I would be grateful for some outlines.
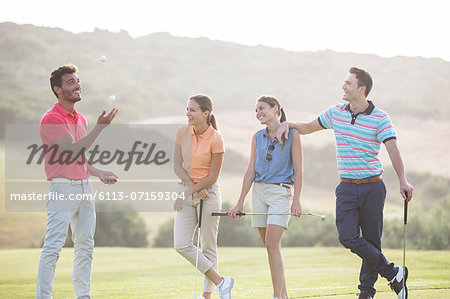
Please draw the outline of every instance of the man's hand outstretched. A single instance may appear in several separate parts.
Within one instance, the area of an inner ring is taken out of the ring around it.
[[[97,119],[97,124],[102,125],[109,125],[115,117],[118,111],[118,109],[117,108],[113,108],[107,115],[107,113],[106,109],[104,109]]]

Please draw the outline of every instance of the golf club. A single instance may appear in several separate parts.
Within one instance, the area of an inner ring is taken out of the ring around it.
[[[238,216],[253,215],[293,215],[290,213],[249,213],[239,212],[235,214]],[[311,216],[320,217],[323,222],[325,219],[325,215],[321,215],[313,213],[302,213],[302,215]],[[214,212],[213,211],[212,216],[227,216],[229,215],[225,212]]]
[[[199,217],[197,235],[198,233],[197,242],[196,260],[195,275],[194,294],[194,299],[196,299],[196,287],[197,281],[198,263],[199,252],[200,240],[201,222],[202,218],[203,202],[203,200],[200,200],[200,206]]]
[[[405,199],[404,202],[404,231],[403,250],[403,273],[406,273],[406,269],[405,271],[406,265],[406,235],[407,219],[407,215],[408,203]],[[403,299],[407,298],[406,297],[405,283],[405,279],[403,277],[403,282],[402,289],[403,291],[402,295]]]

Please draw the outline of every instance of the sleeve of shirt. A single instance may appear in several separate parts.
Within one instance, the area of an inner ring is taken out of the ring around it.
[[[223,153],[225,152],[224,143],[223,137],[221,135],[217,134],[215,137],[215,139],[211,146],[211,153]]]
[[[332,112],[334,107],[330,107],[321,114],[318,118],[319,124],[325,129],[331,129],[333,128],[332,117]]]
[[[396,139],[396,136],[394,128],[390,118],[387,114],[386,116],[382,118],[378,126],[377,133],[377,140],[384,143],[392,139]]]
[[[41,119],[40,126],[40,134],[42,141],[52,142],[57,139],[70,133],[69,129],[65,123],[58,116],[49,114],[51,115],[46,115]]]

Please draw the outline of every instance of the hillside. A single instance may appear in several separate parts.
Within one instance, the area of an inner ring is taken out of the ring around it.
[[[89,115],[92,119],[99,109],[107,104],[109,94],[115,94],[122,109],[121,118],[125,123],[150,117],[181,114],[184,109],[185,99],[190,95],[199,92],[209,94],[215,101],[216,110],[220,112],[253,109],[255,99],[262,94],[274,94],[278,96],[288,111],[293,109],[317,113],[340,99],[342,93],[340,87],[347,70],[354,65],[365,68],[371,72],[374,78],[374,86],[371,97],[379,105],[395,116],[411,116],[423,119],[445,120],[450,104],[450,63],[440,59],[410,58],[405,57],[385,58],[374,55],[366,55],[328,51],[310,52],[291,52],[281,49],[258,46],[252,47],[201,38],[181,38],[163,32],[132,39],[125,31],[116,33],[100,30],[88,33],[74,34],[60,29],[0,23],[0,96],[2,100],[0,107],[2,120],[36,121],[54,99],[48,85],[48,75],[53,68],[69,61],[79,66],[81,79],[84,85],[84,101],[79,105],[79,110],[92,111]],[[100,55],[106,55],[108,59],[104,64],[99,61]]]
[[[72,62],[79,67],[84,90],[84,97],[77,107],[93,123],[102,108],[110,108],[114,105],[107,98],[113,93],[118,99],[113,103],[121,110],[115,122],[128,123],[145,122],[152,118],[153,122],[172,116],[181,116],[177,122],[183,122],[185,102],[189,95],[203,93],[210,95],[214,101],[216,113],[229,148],[244,156],[248,156],[248,141],[254,131],[261,127],[254,119],[254,101],[260,94],[274,94],[280,98],[289,119],[311,119],[326,108],[339,101],[342,94],[341,83],[349,67],[356,66],[368,69],[374,77],[374,87],[369,97],[379,106],[390,113],[402,141],[403,153],[409,168],[416,171],[427,171],[447,176],[450,172],[450,159],[440,159],[450,147],[450,123],[446,113],[450,108],[450,63],[438,58],[403,57],[385,58],[370,54],[339,53],[331,51],[305,52],[290,52],[285,50],[260,46],[253,47],[202,38],[183,38],[164,33],[157,33],[133,39],[124,31],[117,33],[100,30],[87,33],[75,34],[59,29],[0,22],[0,123],[37,122],[54,100],[48,81],[50,71],[61,64]],[[321,147],[334,142],[330,134],[319,134],[312,137],[306,136],[307,144]],[[103,63],[98,59],[103,54],[109,59]]]

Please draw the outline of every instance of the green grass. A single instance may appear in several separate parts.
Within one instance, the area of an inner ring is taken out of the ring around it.
[[[94,252],[94,260],[92,282],[92,298],[193,298],[194,268],[172,249],[96,248]],[[282,248],[286,266],[287,284],[290,298],[356,298],[360,259],[343,248],[320,248]],[[235,277],[235,286],[233,290],[233,298],[270,298],[272,290],[265,248],[219,248],[220,271],[221,275],[231,275]],[[410,270],[408,282],[411,298],[450,298],[450,253],[446,251],[411,251],[407,251],[407,264]],[[40,249],[0,250],[0,298],[34,298],[36,274]],[[57,265],[53,298],[74,298],[71,277],[73,254],[72,248],[64,248]],[[383,278],[379,278],[376,287],[378,291],[376,298],[395,298]],[[387,257],[394,261],[401,261],[402,250],[385,250]],[[202,279],[199,275],[197,295],[201,292]]]

